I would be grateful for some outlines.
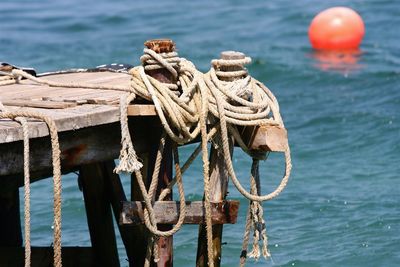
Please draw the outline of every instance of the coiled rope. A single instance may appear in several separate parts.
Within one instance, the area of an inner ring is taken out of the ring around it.
[[[146,208],[144,214],[145,223],[147,227],[154,236],[149,241],[149,246],[160,236],[166,237],[175,234],[182,226],[186,213],[185,200],[182,181],[182,172],[180,168],[177,145],[191,141],[201,132],[202,139],[202,143],[205,191],[206,196],[205,200],[206,222],[209,234],[212,234],[211,213],[211,208],[209,196],[208,161],[207,144],[208,140],[208,136],[206,127],[207,107],[206,99],[202,93],[196,90],[197,84],[201,75],[190,62],[184,59],[176,59],[176,53],[168,53],[158,54],[148,48],[144,50],[145,55],[141,57],[143,66],[136,67],[131,70],[132,78],[131,87],[135,89],[137,94],[146,99],[152,100],[165,131],[173,142],[173,151],[175,166],[176,178],[173,183],[177,182],[180,201],[180,213],[178,221],[172,229],[168,231],[158,231],[157,224],[151,201],[157,186],[159,166],[161,162],[162,153],[165,142],[165,135],[162,136],[156,160],[155,167],[150,186],[149,191],[146,191],[140,171],[135,172],[139,186],[145,201]],[[180,97],[177,85],[162,83],[151,77],[146,74],[144,70],[153,70],[159,68],[164,68],[168,70],[174,78],[179,78],[180,89],[183,93]],[[146,257],[145,266],[150,266],[151,249],[148,249]],[[154,244],[153,252],[155,261],[158,261],[157,244]],[[159,200],[160,202],[170,191],[171,187],[161,193]],[[212,243],[209,247],[209,255],[212,255]],[[208,265],[213,266],[211,260]],[[200,108],[200,117],[197,115]],[[166,111],[168,115],[168,120],[165,114]],[[208,240],[212,240],[212,236]]]
[[[258,259],[260,256],[258,245],[259,240],[262,239],[263,243],[263,256],[266,258],[270,256],[267,247],[268,244],[261,202],[273,199],[284,189],[290,176],[291,165],[290,151],[288,145],[285,150],[285,173],[278,187],[272,192],[264,196],[260,196],[259,181],[259,155],[254,155],[246,148],[243,149],[253,157],[252,174],[250,178],[251,188],[250,192],[245,190],[236,176],[230,155],[229,142],[228,134],[233,135],[236,141],[243,147],[243,142],[236,129],[232,125],[238,126],[277,125],[284,127],[279,111],[279,106],[277,100],[269,89],[253,78],[247,75],[247,70],[243,67],[238,70],[228,71],[221,71],[220,67],[242,66],[251,62],[250,58],[246,57],[241,59],[231,59],[227,60],[221,59],[212,61],[213,66],[208,73],[204,74],[204,80],[214,98],[209,98],[210,110],[213,115],[219,119],[220,125],[220,139],[218,143],[222,143],[222,152],[228,172],[235,186],[241,194],[250,200],[250,204],[247,219],[242,253],[241,258],[241,265],[244,265],[251,224],[253,226],[254,232],[253,250],[248,256]],[[228,77],[240,77],[243,79],[230,82],[224,82],[219,79]]]
[[[150,264],[151,253],[158,261],[158,253],[156,241],[159,236],[171,236],[181,228],[186,213],[182,174],[198,154],[202,150],[206,221],[208,265],[213,266],[212,224],[211,218],[208,148],[207,142],[215,136],[220,139],[217,143],[223,144],[219,148],[224,157],[228,173],[239,192],[251,201],[246,226],[245,243],[247,251],[248,233],[253,226],[257,235],[253,243],[253,251],[249,256],[259,257],[255,243],[263,238],[263,256],[269,256],[265,228],[259,226],[264,224],[261,202],[269,200],[279,195],[286,185],[291,171],[290,149],[287,145],[285,152],[286,167],[284,175],[278,187],[270,193],[260,196],[257,187],[259,176],[258,159],[263,157],[249,150],[241,138],[236,127],[243,126],[276,125],[284,127],[279,111],[279,105],[271,91],[260,82],[248,75],[246,68],[227,71],[225,67],[240,66],[250,63],[251,59],[247,57],[242,59],[228,60],[221,59],[212,61],[212,68],[205,74],[200,73],[190,61],[178,57],[175,52],[158,54],[150,49],[144,49],[144,54],[141,58],[143,66],[134,67],[128,72],[132,75],[130,87],[112,86],[103,86],[95,84],[77,83],[59,83],[37,78],[21,70],[14,69],[8,78],[1,77],[0,85],[16,83],[23,77],[37,83],[55,87],[62,87],[113,90],[127,92],[120,99],[121,143],[120,162],[114,171],[119,172],[135,173],[145,203],[144,218],[146,226],[152,234],[147,251],[146,266]],[[149,189],[145,187],[140,169],[142,165],[135,152],[128,126],[127,105],[138,96],[153,102],[164,129],[157,154],[155,166]],[[172,147],[176,176],[161,193],[158,200],[163,200],[171,191],[173,185],[177,183],[180,202],[180,215],[177,223],[170,231],[161,231],[157,229],[157,223],[153,208],[154,198],[162,156],[167,136],[173,141]],[[54,182],[54,263],[57,267],[61,266],[61,185],[60,154],[56,126],[49,117],[33,112],[8,112],[3,110],[0,114],[0,118],[16,119],[20,117],[41,119],[48,125],[52,143]],[[253,157],[253,161],[250,192],[246,191],[236,176],[229,151],[229,135],[233,136],[242,149]],[[201,144],[195,150],[184,166],[180,167],[177,146],[191,141],[201,134]],[[177,82],[176,84],[162,83],[144,72],[162,68],[168,70]],[[212,117],[216,123],[208,132],[207,121]],[[25,162],[28,166],[24,180],[29,184],[29,158]],[[27,144],[28,136],[24,134],[24,143]],[[226,81],[227,78],[239,78],[234,81]],[[29,154],[29,150],[24,149],[24,153]]]

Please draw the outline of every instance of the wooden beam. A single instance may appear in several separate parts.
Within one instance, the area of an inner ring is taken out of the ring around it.
[[[113,123],[78,130],[59,133],[59,137],[61,152],[61,164],[64,169],[70,169],[82,165],[97,162],[101,162],[118,157],[121,146],[120,123]],[[0,144],[0,184],[3,176],[22,174],[23,170],[23,141]],[[34,173],[38,171],[52,171],[52,164],[51,145],[49,136],[48,137],[36,138],[30,140],[30,171]],[[151,126],[159,126],[159,121],[158,117],[131,117],[129,120],[129,126],[132,132],[135,149],[138,153],[149,150],[148,132],[141,130]]]
[[[242,134],[242,138],[245,143],[251,150],[255,150],[267,152],[269,151],[274,152],[283,152],[287,149],[288,141],[287,130],[279,126],[272,126],[262,125],[264,126],[250,127],[244,127]]]
[[[120,146],[120,132],[115,130],[119,127],[118,123],[106,125],[72,131],[59,133],[59,137],[61,152],[61,163],[62,167],[75,166],[118,157]],[[23,142],[19,141],[0,145],[0,176],[14,174],[18,174],[22,172],[23,160]],[[52,168],[51,142],[49,137],[30,139],[30,171],[33,172]]]
[[[103,170],[101,164],[83,165],[80,170],[80,174],[79,178],[82,186],[89,229],[91,241],[94,253],[96,266],[120,266],[112,216],[109,197],[107,193],[107,189]]]
[[[128,105],[128,116],[157,116],[157,113],[154,105],[152,104],[130,104],[132,105]]]
[[[93,249],[90,247],[62,247],[62,261],[63,267],[79,267],[98,266],[94,264]],[[0,247],[0,266],[7,267],[24,266],[25,258],[24,251],[24,247]],[[49,247],[31,247],[31,266],[36,267],[46,267],[53,266],[53,249],[50,245]]]
[[[239,201],[223,201],[225,202],[211,203],[212,219],[213,224],[234,224],[237,220],[239,205]],[[154,210],[157,222],[161,224],[176,224],[180,215],[179,208],[180,202],[172,201],[156,201],[154,205]],[[120,219],[120,224],[128,225],[143,224],[144,220],[143,216],[145,204],[140,201],[134,201],[130,202],[124,202]],[[186,203],[186,214],[184,222],[186,224],[200,224],[205,222],[205,213],[204,202],[198,201],[191,202],[187,201]]]
[[[15,247],[22,246],[22,235],[21,230],[20,211],[19,188],[14,188],[7,192],[3,192],[0,196],[0,246],[6,246]]]

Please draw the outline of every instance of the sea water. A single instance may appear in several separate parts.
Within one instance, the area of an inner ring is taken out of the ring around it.
[[[80,1],[76,0],[56,1],[17,1],[3,0],[0,4],[0,60],[17,65],[35,67],[39,72],[80,67],[88,67],[115,62],[138,64],[145,40],[165,37],[175,40],[180,55],[193,61],[201,71],[208,71],[212,58],[218,58],[221,51],[234,50],[244,52],[254,60],[248,67],[251,74],[269,87],[278,98],[285,125],[288,130],[293,160],[293,172],[288,187],[278,198],[264,204],[271,260],[248,260],[248,266],[400,266],[400,119],[400,48],[399,39],[400,17],[400,2],[384,0],[324,1],[307,0],[289,1],[159,1]],[[359,51],[354,54],[333,54],[315,53],[310,47],[307,36],[308,24],[318,12],[333,5],[344,5],[356,9],[365,21],[366,35]],[[90,242],[82,194],[78,187],[76,173],[63,177],[63,246],[89,246]],[[52,180],[48,179],[32,184],[32,244],[36,246],[50,246],[52,242]],[[238,223],[224,226],[222,266],[238,266],[247,202],[231,185],[228,198],[241,200]],[[197,226],[185,226],[174,238],[174,266],[194,266],[196,254]],[[284,168],[283,154],[275,153],[261,166],[263,194],[270,191],[278,184]],[[196,161],[184,178],[186,196],[190,200],[202,199],[201,161]],[[234,156],[234,164],[241,181],[247,186],[251,161],[237,149]],[[127,266],[126,255],[119,238],[119,253],[123,267]],[[180,149],[183,158],[188,156],[193,146]],[[124,186],[129,187],[129,178],[122,177]]]

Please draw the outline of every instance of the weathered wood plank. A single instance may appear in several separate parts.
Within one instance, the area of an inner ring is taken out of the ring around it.
[[[119,122],[119,107],[108,105],[87,105],[87,104],[76,106],[75,103],[64,102],[62,103],[75,105],[75,107],[59,110],[52,110],[40,108],[26,108],[23,110],[38,112],[53,118],[57,126],[58,131],[62,132],[84,128],[92,126],[96,126],[110,123]],[[7,143],[22,140],[23,136],[21,124],[8,120],[0,120],[0,143]],[[153,105],[148,105],[134,104],[128,106],[128,116],[156,116],[157,114]],[[43,122],[29,120],[29,132],[30,138],[35,138],[47,136],[49,135],[48,126]],[[8,107],[12,110],[16,110],[16,107]],[[54,101],[46,101],[51,103]]]
[[[27,107],[23,109],[26,111],[30,111],[37,112],[50,117],[54,120],[58,131],[61,132],[80,129],[92,126],[107,124],[119,121],[119,112],[118,107],[106,105],[80,105],[72,108],[57,110],[53,110],[38,108],[31,108]],[[5,143],[23,140],[22,129],[21,125],[17,127],[0,131],[0,143]],[[35,138],[49,135],[48,126],[43,122],[34,121],[36,122],[28,122],[29,130],[29,134],[30,138]],[[15,107],[8,107],[11,111],[19,109]],[[2,122],[0,119],[0,126]]]
[[[29,107],[39,108],[52,109],[61,109],[78,106],[77,105],[76,103],[72,103],[56,101],[52,101],[34,100],[29,100],[13,99],[11,100],[4,100],[2,101],[3,105],[8,106]]]
[[[22,98],[27,99],[41,99],[43,96],[48,97],[58,97],[60,98],[70,96],[70,97],[74,96],[78,97],[84,95],[90,98],[98,98],[96,97],[106,98],[109,100],[114,99],[118,99],[120,95],[125,92],[118,92],[120,91],[77,88],[54,87],[50,87],[46,85],[41,85],[28,80],[23,80],[18,84],[9,85],[0,87],[0,100],[14,99],[18,99]],[[91,84],[111,85],[126,86],[128,89],[130,82],[130,75],[125,73],[105,72],[83,72],[79,73],[74,73],[54,74],[41,77],[43,79],[56,82],[66,83],[77,82]]]
[[[128,115],[131,116],[157,116],[157,113],[155,108],[153,104],[144,105],[146,104],[139,105],[137,104],[135,105],[129,105],[128,108]]]
[[[55,120],[57,127],[59,131],[68,131],[93,126],[116,122],[119,120],[119,109],[115,106],[93,105],[86,105],[76,106],[77,103],[48,101],[40,101],[44,97],[48,98],[61,99],[64,97],[73,97],[79,100],[85,99],[97,103],[106,101],[106,103],[115,103],[124,92],[119,91],[75,88],[50,87],[46,85],[40,85],[28,80],[22,80],[19,84],[0,86],[0,100],[7,105],[13,105],[10,110],[20,109],[21,106],[25,106],[24,110],[39,112],[49,116]],[[83,82],[91,84],[112,85],[129,86],[130,80],[130,75],[128,74],[109,72],[98,72],[96,73],[76,73],[45,76],[44,79],[60,82]],[[3,121],[0,121],[0,143],[12,142],[22,140],[22,132],[20,126],[5,129],[1,126]],[[33,138],[47,136],[48,132],[47,126],[43,123],[30,123],[30,137]],[[48,108],[54,108],[49,111]]]
[[[212,218],[213,224],[232,224],[236,223],[239,206],[239,201],[226,201],[222,202],[211,202]],[[157,201],[154,205],[154,210],[158,224],[176,224],[180,213],[179,208],[180,203],[173,201]],[[121,224],[143,224],[144,222],[143,216],[145,204],[139,201],[133,201],[131,202],[123,202],[123,210],[121,214],[120,221]],[[191,202],[187,201],[186,204],[186,211],[187,211],[184,222],[186,224],[200,224],[205,222],[205,213],[204,202],[200,201]]]
[[[83,267],[94,266],[93,249],[90,247],[62,247],[62,261],[63,267]],[[0,267],[9,267],[24,266],[25,259],[24,254],[24,247],[0,247]],[[53,249],[50,245],[49,247],[31,247],[32,254],[31,255],[31,267],[46,267],[53,266]]]
[[[120,126],[118,122],[113,124],[103,125],[82,129],[75,131],[63,132],[59,134],[59,138],[61,151],[61,165],[64,173],[72,170],[80,165],[112,160],[118,157],[121,146],[120,141]],[[5,188],[11,188],[23,185],[23,146],[22,141],[0,145],[0,192]],[[30,158],[31,181],[33,182],[39,178],[44,178],[52,175],[52,167],[51,146],[49,137],[43,137],[30,140],[31,151]],[[137,153],[141,153],[145,151],[149,151],[149,147],[152,145],[153,139],[149,139],[149,132],[154,131],[155,127],[159,127],[159,122],[158,117],[133,117],[129,119],[129,123],[134,144]]]

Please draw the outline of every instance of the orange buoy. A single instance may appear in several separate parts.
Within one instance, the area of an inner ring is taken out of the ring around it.
[[[332,50],[351,49],[358,48],[363,38],[365,31],[364,23],[360,15],[350,8],[344,7],[333,7],[320,12],[312,21],[308,32],[310,41],[314,49],[327,49]]]

